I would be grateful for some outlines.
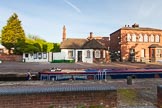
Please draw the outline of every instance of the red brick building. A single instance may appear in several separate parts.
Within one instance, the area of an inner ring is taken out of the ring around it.
[[[120,61],[130,61],[128,60],[135,62],[133,61],[142,62],[155,62],[162,61],[162,31],[161,29],[149,28],[139,27],[138,23],[131,26],[133,27],[127,26],[123,27],[116,31],[110,34],[110,45],[111,57],[115,59],[118,58],[119,58]]]

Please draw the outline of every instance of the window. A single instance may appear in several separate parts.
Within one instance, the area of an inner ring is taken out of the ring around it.
[[[130,56],[135,56],[135,49],[130,49]]]
[[[73,58],[73,51],[68,51],[68,58],[71,59]]]
[[[3,49],[0,49],[0,53],[2,54],[3,53]]]
[[[134,33],[132,36],[132,41],[135,42],[136,42],[136,35]]]
[[[160,57],[162,56],[161,53],[162,52],[161,49],[158,49],[156,50],[157,52],[156,51],[157,55],[155,56]]]
[[[28,58],[29,55],[27,54],[25,54],[25,58]]]
[[[43,59],[47,59],[47,53],[43,53]]]
[[[139,34],[139,42],[143,42],[143,38],[142,34]]]
[[[150,38],[150,42],[154,42],[154,35],[151,35]]]
[[[37,59],[37,53],[34,53],[34,59]]]
[[[87,58],[90,58],[90,51],[88,49],[87,54]]]
[[[131,35],[129,34],[127,34],[127,40],[128,42],[131,41]]]
[[[103,50],[103,58],[107,57],[106,56],[105,54],[106,52],[107,51]]]
[[[148,37],[146,33],[144,36],[144,42],[148,42]]]
[[[42,53],[38,53],[38,58],[41,59],[42,59]]]
[[[155,40],[155,42],[160,42],[160,38],[159,35],[156,35]]]
[[[141,57],[145,57],[145,49],[142,49],[141,52]]]
[[[95,53],[95,58],[100,58],[100,50],[96,50]]]

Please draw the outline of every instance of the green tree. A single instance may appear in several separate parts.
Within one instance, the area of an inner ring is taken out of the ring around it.
[[[0,45],[1,43],[1,33],[0,35]]]
[[[26,43],[25,48],[23,50],[24,53],[33,53],[40,52],[40,51],[39,47],[35,46],[32,44],[30,44]]]
[[[43,52],[47,52],[47,46],[48,48],[47,44],[43,44],[42,52],[43,50]]]
[[[2,32],[2,45],[4,45],[9,51],[9,55],[12,48],[16,49],[14,48],[19,47],[19,48],[22,46],[17,46],[18,41],[22,41],[19,43],[23,44],[21,43],[25,43],[25,34],[23,29],[21,25],[21,21],[18,19],[18,15],[15,13],[8,19],[7,24],[7,25],[3,27]]]
[[[21,55],[23,54],[24,50],[26,47],[26,43],[23,42],[25,41],[18,40],[18,41],[15,45],[14,50],[14,54]]]
[[[50,51],[55,52],[60,52],[61,51],[60,48],[60,44],[56,43],[53,44],[53,49]]]

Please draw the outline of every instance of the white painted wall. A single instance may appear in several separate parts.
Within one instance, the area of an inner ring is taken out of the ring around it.
[[[55,52],[57,53],[53,53],[53,60],[62,60],[63,59],[64,60],[66,56],[65,52]]]
[[[73,58],[75,58],[75,50],[73,49],[61,49],[61,53],[65,54],[64,58],[65,56],[65,60],[69,60],[68,53],[68,51],[73,51]]]
[[[93,63],[93,49],[78,49],[74,50],[76,49],[61,49],[61,53],[64,53],[65,55],[65,59],[68,60],[69,59],[68,56],[68,51],[73,51],[73,57],[75,60],[75,62],[78,62],[78,51],[82,51],[82,62],[89,63]],[[87,58],[87,51],[89,50],[90,52],[90,58]]]
[[[53,60],[60,60],[62,59],[69,60],[68,55],[68,51],[73,51],[73,57],[75,60],[75,62],[78,62],[78,57],[77,59],[78,55],[78,51],[82,51],[82,62],[89,63],[93,63],[93,49],[77,49],[78,50],[72,49],[62,49],[61,52],[55,53],[51,53],[53,52],[46,53],[46,58],[44,58],[45,54],[41,52],[41,53],[32,54],[28,53],[24,53],[23,56],[23,61],[28,62],[51,62]],[[90,52],[90,58],[87,58],[87,51],[89,50]],[[25,57],[25,54],[28,54],[28,57]],[[39,57],[39,54],[41,54],[41,57]],[[35,59],[35,55],[37,56]]]
[[[89,63],[93,63],[93,49],[89,49],[85,49],[83,52],[83,62]],[[87,51],[89,50],[90,52],[90,58],[87,58]]]

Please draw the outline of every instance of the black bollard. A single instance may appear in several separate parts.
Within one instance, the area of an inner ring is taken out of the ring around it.
[[[133,77],[129,76],[127,78],[127,85],[132,85],[132,78]]]

